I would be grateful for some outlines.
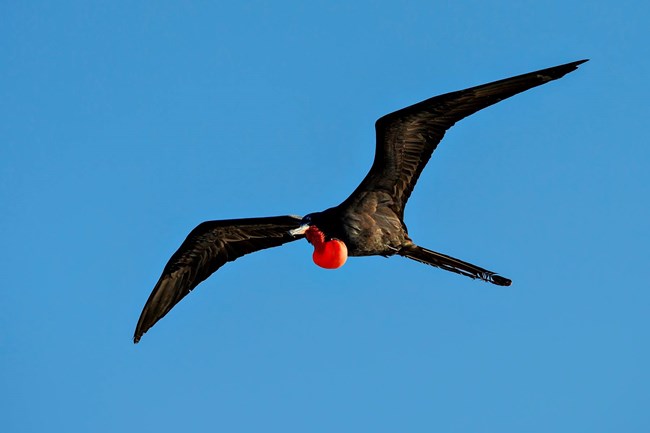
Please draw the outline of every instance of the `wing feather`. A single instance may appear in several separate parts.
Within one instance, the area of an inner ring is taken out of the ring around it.
[[[163,317],[184,297],[200,283],[225,264],[247,254],[264,249],[278,246],[302,238],[303,236],[292,236],[289,231],[300,226],[301,218],[296,216],[280,216],[274,217],[209,221],[202,223],[195,228],[169,260],[144,307],[135,330],[134,343],[138,342],[144,333]]]
[[[559,78],[572,71],[587,59],[537,71],[434,97],[384,116],[376,121],[376,150],[374,162],[369,172],[359,186],[345,202],[349,205],[359,205],[370,192],[380,191],[389,194],[393,199],[390,205],[399,216],[403,217],[404,208],[422,171],[447,130],[460,120],[484,108],[529,89]]]

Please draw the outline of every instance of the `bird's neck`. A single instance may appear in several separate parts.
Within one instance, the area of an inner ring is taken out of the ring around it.
[[[307,240],[316,248],[322,247],[325,243],[325,234],[321,231],[315,226],[310,226],[305,233]]]

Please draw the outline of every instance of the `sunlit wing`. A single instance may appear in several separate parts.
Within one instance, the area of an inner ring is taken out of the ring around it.
[[[146,303],[139,319],[134,336],[134,342],[138,342],[143,334],[170,311],[178,302],[200,283],[226,263],[253,252],[281,245],[304,237],[303,235],[292,236],[289,231],[300,226],[301,218],[296,216],[280,216],[274,217],[212,221],[202,223],[194,229],[170,259]]]
[[[460,120],[484,108],[529,89],[559,78],[577,69],[578,65],[588,60],[582,60],[501,80],[471,88],[434,97],[384,116],[376,121],[376,150],[374,162],[368,174],[346,202],[362,201],[368,191],[382,191],[388,193],[393,199],[392,206],[399,216],[403,216],[404,207],[422,171],[447,130]]]

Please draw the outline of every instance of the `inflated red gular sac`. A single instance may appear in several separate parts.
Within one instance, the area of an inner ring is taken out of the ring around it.
[[[341,240],[335,239],[326,240],[324,233],[314,226],[310,226],[305,232],[305,236],[310,243],[314,246],[314,251],[312,257],[315,264],[326,269],[336,269],[341,267],[346,262],[348,255],[347,247]]]

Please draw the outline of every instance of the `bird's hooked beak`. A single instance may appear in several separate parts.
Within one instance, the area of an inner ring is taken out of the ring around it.
[[[302,235],[309,229],[310,225],[309,223],[303,223],[302,225],[295,229],[290,230],[289,233],[290,234],[293,236]]]

